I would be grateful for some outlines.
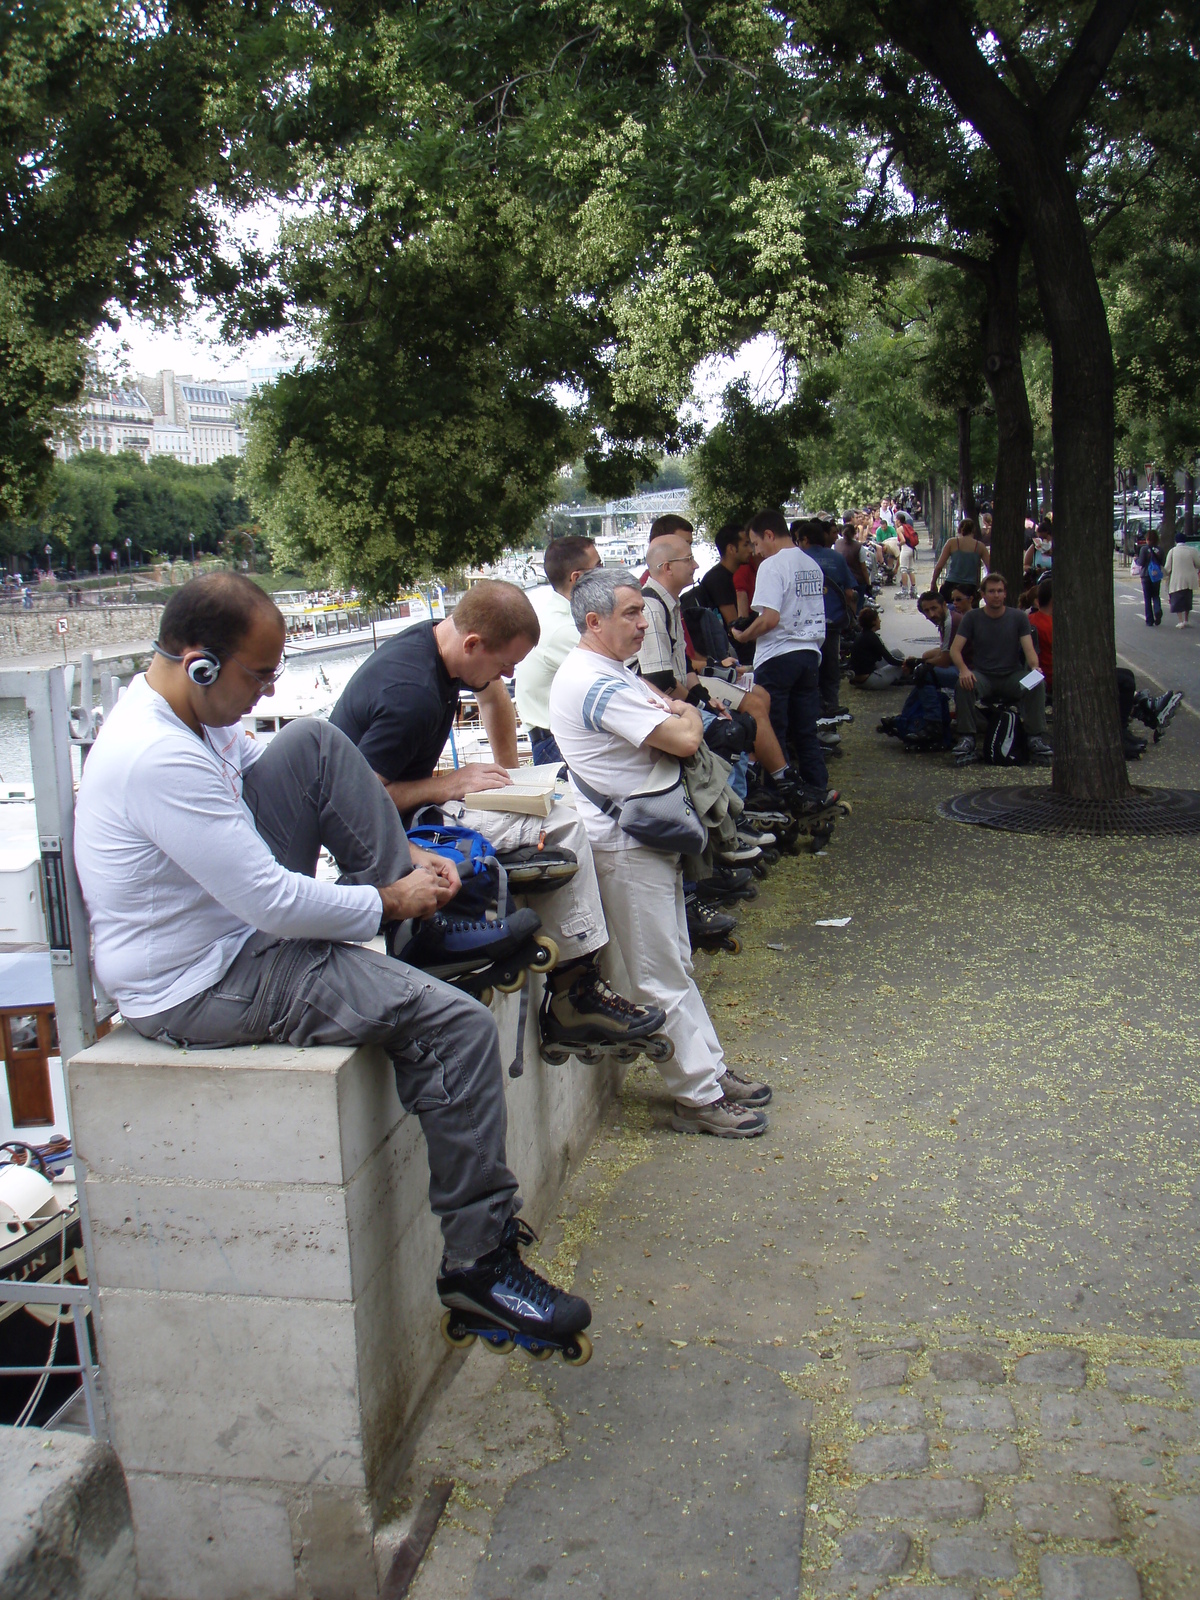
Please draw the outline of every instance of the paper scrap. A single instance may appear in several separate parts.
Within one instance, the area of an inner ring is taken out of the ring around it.
[[[768,942],[766,947],[771,950],[778,951],[784,951],[786,946],[782,943],[778,943]]]
[[[821,927],[844,927],[848,925],[851,920],[850,916],[840,918],[818,919],[814,925]]]
[[[1032,669],[1019,680],[1021,686],[1027,690],[1032,690],[1045,681],[1044,674],[1037,668]]]

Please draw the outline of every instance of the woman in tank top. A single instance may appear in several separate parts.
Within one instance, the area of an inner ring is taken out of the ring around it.
[[[941,592],[944,598],[948,598],[952,587],[974,592],[980,588],[983,567],[989,556],[988,546],[977,538],[975,523],[970,519],[963,519],[957,536],[947,541],[942,550],[931,578],[931,588],[935,588],[943,568],[947,569]]]

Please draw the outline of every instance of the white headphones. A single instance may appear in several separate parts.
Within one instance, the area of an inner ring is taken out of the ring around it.
[[[210,650],[204,649],[189,663],[186,669],[189,678],[196,686],[206,689],[215,684],[221,670],[221,663],[216,654]],[[183,661],[184,657],[167,651],[157,642],[153,646],[153,651],[166,659],[178,662]]]

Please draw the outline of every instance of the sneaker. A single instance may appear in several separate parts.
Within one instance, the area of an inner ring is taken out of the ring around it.
[[[956,764],[961,765],[971,764],[979,759],[975,737],[971,735],[964,735],[953,748],[953,754]]]
[[[617,1044],[643,1038],[662,1029],[667,1015],[660,1007],[639,1005],[616,993],[604,979],[593,961],[549,974],[540,1016],[541,1035],[544,1042],[568,1041],[583,1044]]]
[[[770,847],[776,843],[776,834],[768,828],[764,827],[751,831],[738,828],[737,836],[739,844],[761,847]]]
[[[759,1136],[766,1131],[768,1124],[765,1114],[761,1111],[738,1105],[725,1096],[707,1106],[691,1106],[676,1099],[671,1125],[674,1130],[686,1134],[705,1133],[724,1138],[750,1138]]]
[[[748,1080],[727,1067],[719,1082],[724,1091],[726,1099],[740,1106],[752,1108],[760,1108],[769,1104],[772,1098],[772,1088],[765,1083]]]
[[[727,937],[737,926],[737,919],[727,912],[721,910],[714,904],[691,895],[686,897],[685,906],[689,939],[693,944]]]
[[[757,843],[750,845],[743,845],[739,839],[738,843],[720,847],[714,851],[715,859],[723,865],[744,866],[761,859],[762,852]]]
[[[522,1261],[519,1247],[536,1242],[537,1237],[525,1222],[511,1216],[505,1225],[500,1245],[469,1267],[448,1273],[444,1260],[437,1281],[438,1296],[447,1307],[483,1317],[507,1329],[537,1338],[540,1334],[559,1341],[584,1330],[591,1322],[591,1312],[587,1301],[559,1289]]]
[[[696,884],[696,893],[702,899],[720,899],[739,894],[753,885],[753,872],[748,868],[733,868],[715,867],[710,878]]]
[[[1030,755],[1044,759],[1053,757],[1053,747],[1044,737],[1030,735],[1027,739],[1027,748]]]
[[[818,740],[824,748],[831,748],[840,745],[841,741],[840,735],[835,731],[827,731],[819,730],[817,736]]]

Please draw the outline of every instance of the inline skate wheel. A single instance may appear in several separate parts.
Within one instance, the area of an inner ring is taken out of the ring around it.
[[[477,997],[480,1003],[486,1007],[490,1007],[494,997],[494,991],[490,985],[481,990]]]
[[[526,973],[524,968],[515,969],[509,968],[500,973],[494,980],[494,986],[501,994],[509,994],[518,992],[524,985]]]
[[[737,937],[733,935],[728,935],[722,942],[719,948],[730,953],[736,954],[740,953],[742,947]]]
[[[565,1065],[569,1058],[571,1053],[567,1048],[556,1044],[544,1043],[540,1047],[540,1052],[543,1062],[558,1066]]]
[[[639,1058],[642,1053],[642,1046],[638,1044],[619,1045],[615,1050],[614,1057],[619,1064],[630,1064]]]
[[[529,966],[534,972],[542,973],[552,970],[557,964],[559,957],[559,951],[555,940],[545,935],[539,935],[535,952],[529,961]]]
[[[642,1041],[641,1047],[652,1062],[660,1063],[665,1062],[674,1058],[675,1051],[673,1043],[669,1038],[663,1035],[649,1037]]]
[[[476,1335],[456,1324],[454,1311],[447,1310],[441,1319],[440,1328],[444,1340],[454,1349],[465,1350],[475,1343]]]
[[[592,1343],[586,1334],[582,1331],[570,1337],[561,1350],[562,1358],[566,1364],[580,1366],[584,1365],[590,1360],[593,1350]]]
[[[527,1352],[532,1360],[540,1362],[548,1360],[554,1353],[553,1347],[548,1345],[541,1345],[535,1348],[527,1347]]]
[[[515,1343],[514,1339],[498,1329],[495,1334],[486,1333],[479,1336],[486,1347],[495,1354],[508,1354],[514,1349]]]
[[[605,1051],[600,1045],[586,1044],[576,1048],[573,1052],[581,1064],[592,1066],[601,1064],[605,1058]]]

